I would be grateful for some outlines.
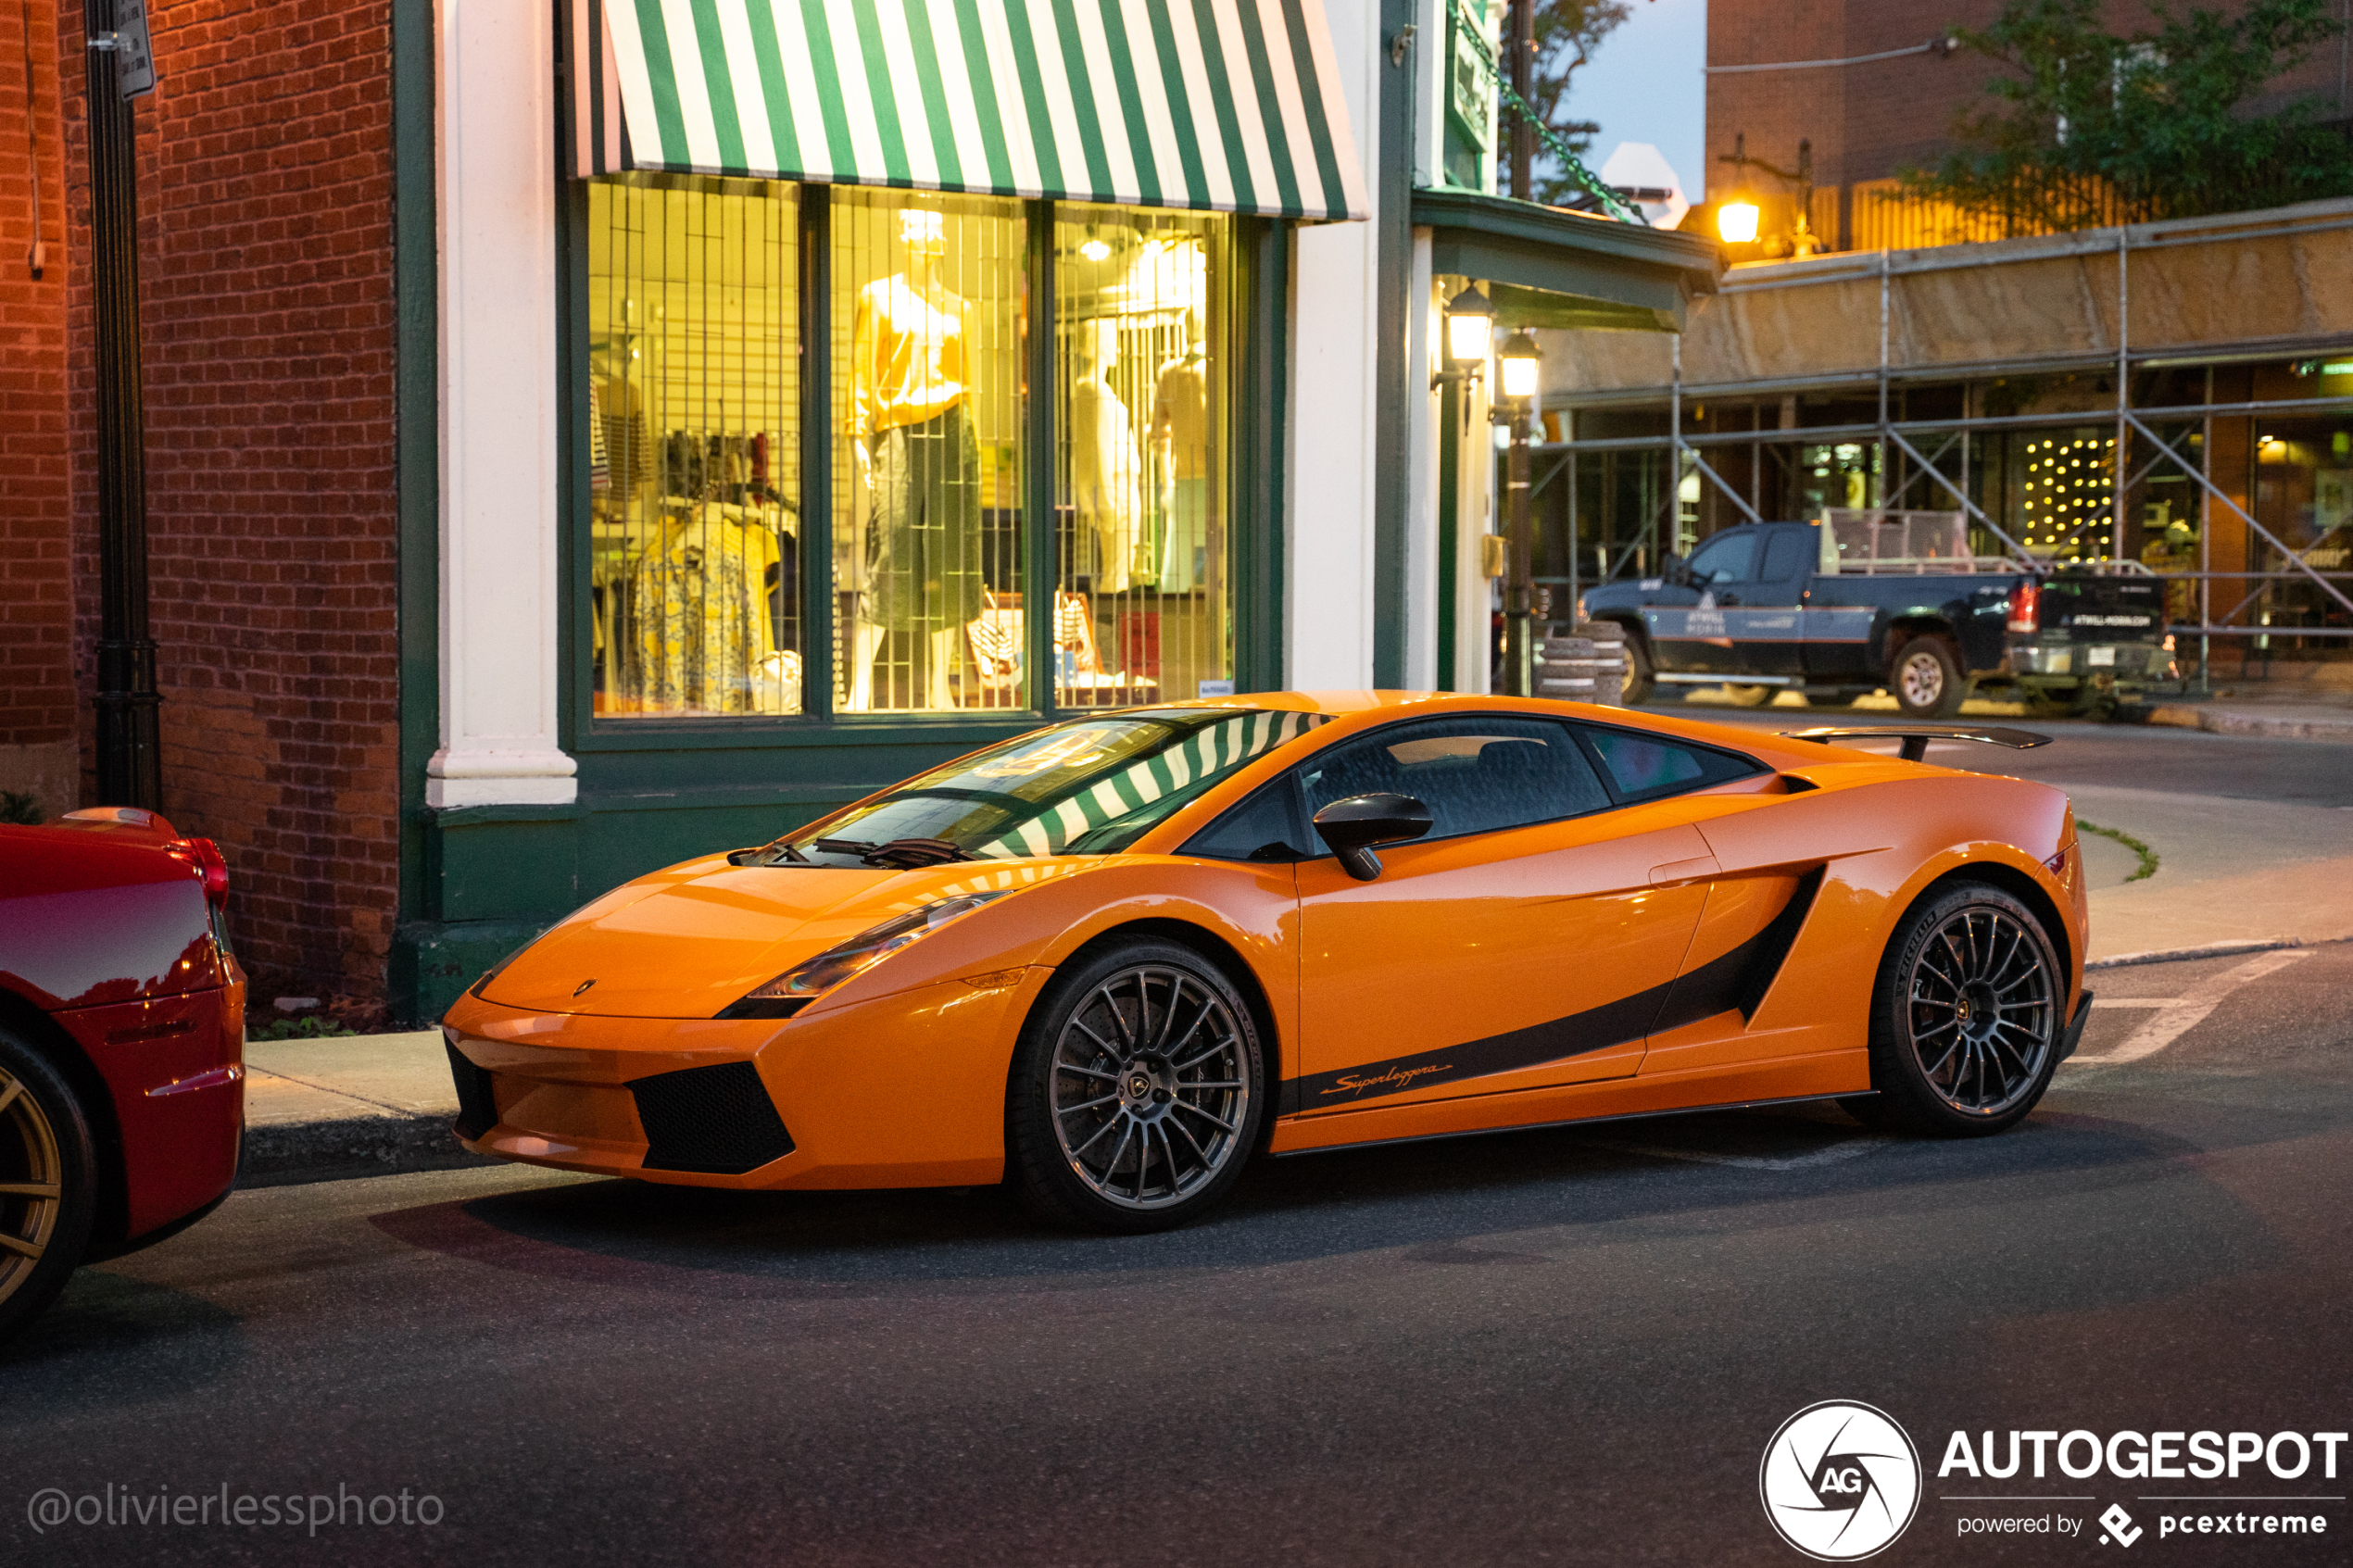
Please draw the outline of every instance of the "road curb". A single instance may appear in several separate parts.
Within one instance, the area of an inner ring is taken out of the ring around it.
[[[2085,962],[2087,972],[2164,962],[2182,961],[2302,947],[2307,945],[2295,937],[2232,941],[2179,948],[2120,955]]]
[[[458,1144],[447,1116],[387,1114],[330,1121],[252,1126],[245,1128],[239,1187],[275,1186],[498,1163],[470,1152]]]
[[[2289,718],[2232,709],[2214,709],[2184,705],[2166,705],[2148,708],[2143,721],[2148,724],[2198,730],[2212,734],[2263,738],[2286,738],[2353,743],[2353,719]]]

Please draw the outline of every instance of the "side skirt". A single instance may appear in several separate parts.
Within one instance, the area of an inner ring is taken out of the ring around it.
[[[1268,1150],[1278,1157],[1372,1145],[1844,1098],[1870,1092],[1868,1051],[1855,1048],[1711,1070],[1664,1079],[1624,1078],[1513,1093],[1282,1119],[1277,1124]]]
[[[1841,1101],[1877,1094],[1875,1089],[1761,1099],[1742,1100],[1672,1109],[1575,1117],[1558,1120],[1378,1138],[1275,1152],[1277,1158],[1290,1158],[1423,1142],[1459,1139],[1514,1133],[1661,1119],[1720,1111],[1753,1110]]]

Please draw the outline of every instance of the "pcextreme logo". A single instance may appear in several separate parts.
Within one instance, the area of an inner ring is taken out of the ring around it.
[[[1760,1495],[1768,1518],[1785,1542],[1808,1557],[1826,1562],[1850,1562],[1870,1557],[1899,1538],[1915,1515],[1922,1492],[1922,1466],[1911,1438],[1896,1422],[1876,1408],[1853,1401],[1831,1400],[1806,1407],[1784,1422],[1767,1445],[1759,1474]]]

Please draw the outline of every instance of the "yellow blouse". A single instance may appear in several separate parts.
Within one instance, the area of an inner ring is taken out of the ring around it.
[[[858,295],[853,345],[853,414],[859,430],[868,434],[931,420],[963,400],[968,394],[965,344],[970,306],[941,287],[920,293],[900,274],[868,284]]]

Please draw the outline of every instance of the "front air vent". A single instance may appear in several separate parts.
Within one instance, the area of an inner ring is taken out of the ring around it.
[[[493,1074],[472,1061],[446,1040],[446,1047],[459,1104],[459,1114],[453,1127],[459,1136],[470,1141],[480,1139],[497,1124],[499,1119],[493,1091]]]
[[[739,1174],[790,1154],[795,1146],[752,1062],[737,1061],[653,1075],[628,1083],[649,1146],[643,1163],[645,1169]]]

